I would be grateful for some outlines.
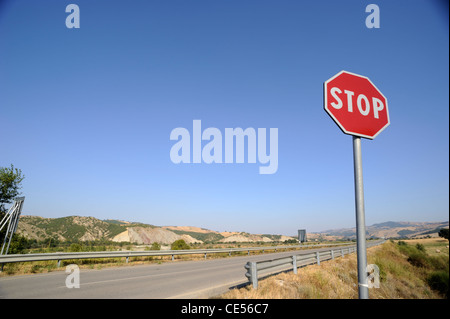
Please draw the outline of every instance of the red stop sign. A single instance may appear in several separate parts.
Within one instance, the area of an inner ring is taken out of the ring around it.
[[[355,74],[345,71],[341,71],[324,83],[324,107],[326,111],[341,129],[344,133],[357,136],[373,139],[383,130],[389,125],[388,103],[385,97],[367,77]]]

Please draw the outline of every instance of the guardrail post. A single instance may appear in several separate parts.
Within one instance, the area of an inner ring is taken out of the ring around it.
[[[249,280],[252,284],[253,288],[256,289],[258,288],[258,282],[257,271],[257,267],[256,262],[247,262],[246,266],[245,264],[245,269],[247,269],[247,271],[245,275]]]
[[[342,247],[341,250],[341,257],[344,257],[344,251]]]
[[[172,261],[174,261],[174,255],[172,253],[171,257],[172,255]]]
[[[319,252],[316,252],[316,254],[317,264],[320,265],[320,256]]]
[[[126,257],[126,263],[130,262],[129,261],[129,257]]]
[[[331,259],[334,259],[334,250],[331,250]]]
[[[252,262],[251,265],[251,275],[253,287],[255,289],[259,288],[258,287],[258,283],[257,270],[257,266],[256,262]]]
[[[292,256],[293,262],[293,270],[294,274],[297,274],[297,259],[295,255]]]
[[[57,268],[60,268],[61,260],[57,260]]]
[[[204,259],[207,259],[207,253],[204,254]]]

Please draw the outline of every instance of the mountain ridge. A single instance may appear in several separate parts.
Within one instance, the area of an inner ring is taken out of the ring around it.
[[[153,244],[154,242],[165,245],[169,245],[175,241],[181,239],[185,240],[187,244],[201,243],[259,242],[267,242],[291,240],[295,238],[289,236],[264,234],[266,235],[252,234],[241,232],[219,232],[203,228],[191,226],[158,226],[137,222],[109,219],[101,220],[94,217],[76,216],[72,216],[53,218],[48,218],[30,215],[22,215],[19,221],[17,233],[29,239],[44,240],[47,238],[54,238],[61,241],[85,241],[106,240],[116,242],[127,242],[141,244]]]
[[[201,243],[265,242],[282,242],[296,239],[296,236],[265,234],[252,234],[245,232],[220,232],[194,226],[158,226],[143,223],[112,219],[101,220],[91,216],[70,216],[54,218],[48,218],[30,215],[22,215],[19,221],[17,233],[29,239],[44,240],[48,238],[54,238],[63,241],[85,241],[106,240],[118,242],[130,242],[140,244],[151,244],[155,242],[165,245],[169,245],[176,240],[181,239],[185,240],[188,244]],[[431,234],[436,237],[440,228],[448,228],[450,222],[421,222],[387,221],[388,222],[377,223],[366,227],[366,233],[369,238],[387,238],[410,237]],[[307,238],[312,241],[352,239],[356,238],[355,227],[348,228],[332,229],[320,232],[307,233]]]
[[[400,221],[386,221],[388,222],[377,223],[366,227],[366,235],[369,237],[387,238],[410,237],[433,234],[436,234],[440,228],[449,228],[449,221],[437,222],[422,222]],[[349,228],[344,228],[328,230],[320,232],[316,232],[315,234],[320,234],[324,235],[346,237],[350,239],[356,238],[356,227]]]

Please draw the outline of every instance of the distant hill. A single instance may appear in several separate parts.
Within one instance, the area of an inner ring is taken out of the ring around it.
[[[246,233],[226,232],[221,233],[203,228],[188,226],[165,226],[161,227],[142,223],[108,219],[103,221],[93,217],[72,216],[57,218],[45,218],[37,216],[32,216],[22,215],[19,221],[17,233],[29,239],[44,240],[48,238],[55,238],[61,241],[86,241],[105,240],[119,242],[127,242],[141,244],[151,244],[155,242],[165,245],[169,245],[179,239],[185,240],[188,244],[197,243],[216,243],[239,242],[283,242],[294,238],[281,235],[258,235]]]
[[[437,236],[439,229],[449,227],[449,221],[441,222],[401,222],[387,221],[389,222],[380,223],[369,226],[366,226],[366,233],[368,237],[387,238],[400,238],[404,237],[408,238],[420,236],[431,235]],[[356,228],[344,228],[342,229],[337,229],[320,232],[315,234],[316,236],[319,234],[325,236],[343,237],[352,239],[356,237]]]
[[[208,230],[203,228],[194,227],[190,226],[165,226],[162,228],[168,229],[173,232],[179,235],[188,235],[192,237],[202,241],[203,242],[217,242],[223,239],[225,237],[219,233],[215,231]]]
[[[94,241],[105,240],[119,242],[127,242],[141,244],[151,244],[155,242],[165,245],[169,245],[179,239],[184,239],[188,244],[199,243],[245,243],[268,242],[284,242],[288,240],[296,239],[296,237],[270,234],[252,234],[244,232],[220,232],[192,226],[158,226],[142,223],[108,219],[103,221],[93,217],[72,216],[57,218],[45,218],[37,216],[30,216],[22,215],[19,221],[17,232],[30,239],[43,240],[50,238],[55,238],[61,241]],[[436,236],[440,228],[449,228],[449,221],[432,223],[420,222],[399,222],[390,221],[365,227],[369,238],[393,238],[423,236],[427,235]],[[307,234],[308,241],[312,241],[352,239],[356,238],[355,228],[343,228]]]
[[[170,244],[179,239],[184,239],[187,243],[202,242],[188,235],[179,235],[169,230],[163,228],[148,224],[115,220],[102,220],[92,217],[72,216],[57,218],[45,218],[37,216],[21,216],[18,226],[17,233],[29,239],[44,240],[47,238],[55,238],[62,241],[85,241],[106,240],[120,242],[128,242],[140,244],[151,244],[155,242],[162,244]]]
[[[30,239],[43,240],[47,238],[55,238],[62,241],[67,240],[78,240],[82,241],[106,239],[112,238],[127,229],[126,227],[119,223],[112,223],[100,220],[93,217],[88,217],[72,216],[57,218],[45,218],[37,216],[21,216],[19,220],[18,228],[16,232]]]

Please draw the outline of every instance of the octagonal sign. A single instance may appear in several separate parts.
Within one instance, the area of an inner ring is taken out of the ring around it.
[[[345,71],[341,71],[324,83],[324,109],[342,130],[346,134],[373,139],[390,124],[388,109],[388,103],[385,97],[367,77],[355,74]]]

